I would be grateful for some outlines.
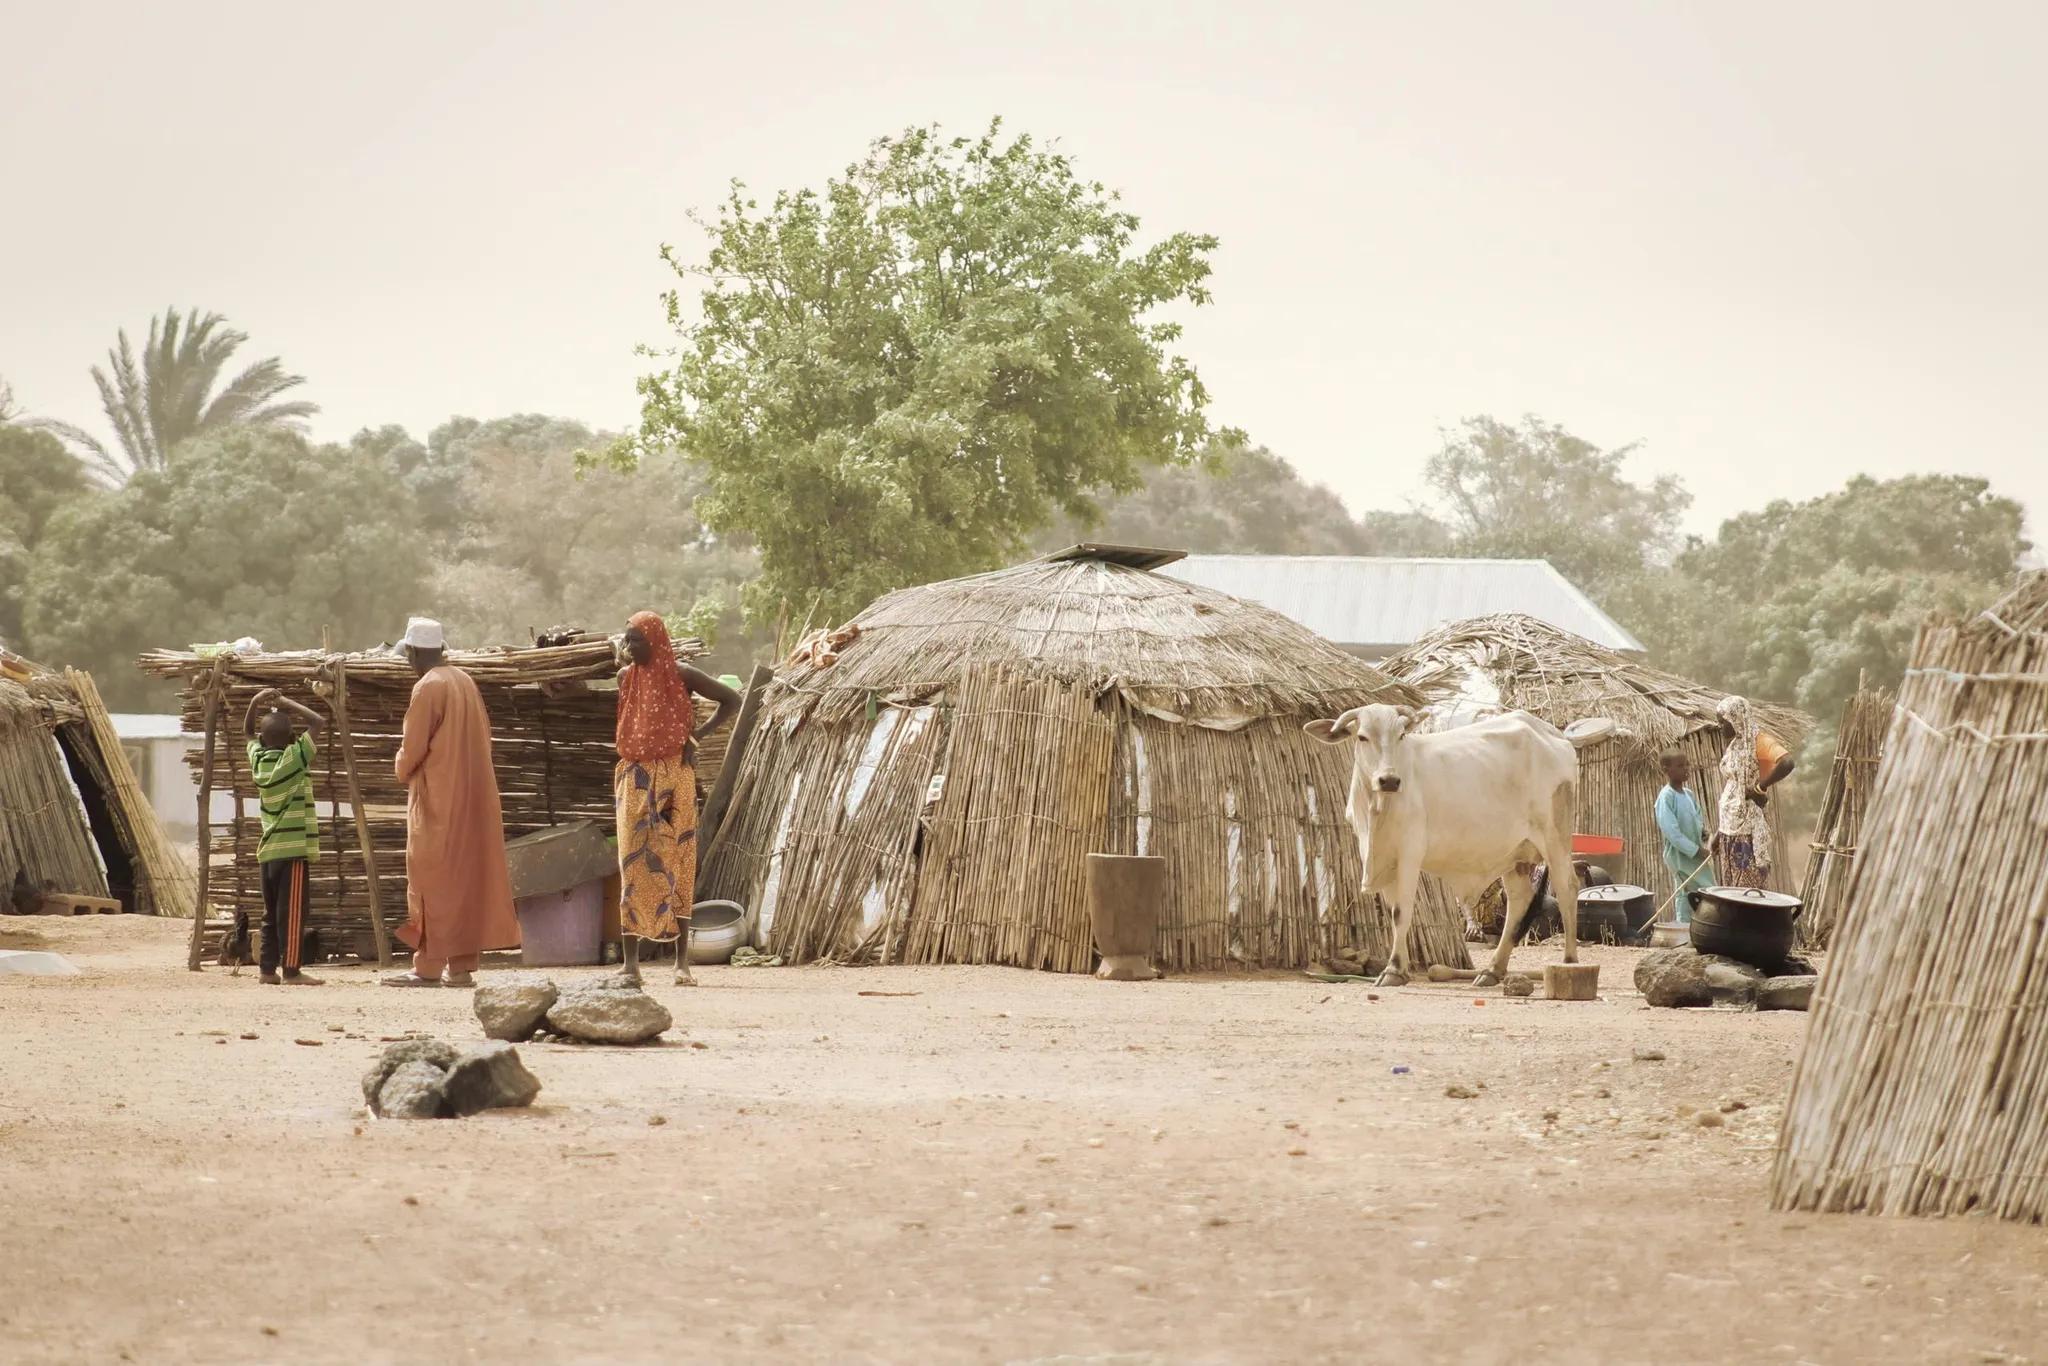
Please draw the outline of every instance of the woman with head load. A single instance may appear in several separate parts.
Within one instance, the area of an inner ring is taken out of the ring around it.
[[[1716,713],[1732,736],[1719,764],[1723,782],[1718,807],[1717,851],[1721,854],[1723,885],[1767,888],[1773,861],[1772,839],[1766,809],[1769,790],[1793,770],[1793,759],[1776,739],[1760,730],[1747,699],[1731,695],[1721,700]]]
[[[693,693],[711,699],[718,708],[703,729],[709,735],[729,721],[741,697],[721,682],[676,660],[666,627],[658,613],[640,612],[631,617],[623,641],[632,662],[620,672],[615,746],[619,756],[614,782],[621,883],[621,927],[626,974],[638,978],[639,941],[677,942],[676,984],[694,985],[687,964],[687,941],[697,868],[695,760]]]

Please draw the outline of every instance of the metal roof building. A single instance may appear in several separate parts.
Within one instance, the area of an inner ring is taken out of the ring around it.
[[[1487,559],[1197,554],[1159,568],[1158,572],[1272,608],[1365,659],[1379,660],[1410,645],[1431,630],[1451,622],[1503,612],[1524,613],[1613,650],[1642,655],[1646,647],[1544,559]]]

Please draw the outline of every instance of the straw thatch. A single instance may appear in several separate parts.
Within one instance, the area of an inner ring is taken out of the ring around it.
[[[60,675],[35,665],[27,682],[0,681],[0,903],[9,897],[18,879],[32,889],[119,900],[127,910],[147,914],[190,915],[194,889],[190,866],[174,851],[136,779],[91,677],[71,669]]]
[[[1782,1123],[1771,1193],[1778,1208],[1909,1214],[1987,1213],[2016,1220],[2048,1221],[2048,845],[2041,822],[2048,805],[2048,574],[2034,572],[1988,612],[1967,620],[1932,619],[1919,633],[1885,742],[1880,774]]]
[[[707,852],[699,892],[757,906],[769,947],[791,959],[991,963],[1086,972],[1095,960],[1086,902],[1086,853],[1153,853],[1166,859],[1168,892],[1158,951],[1169,968],[1200,971],[1233,964],[1301,966],[1337,947],[1384,953],[1391,933],[1384,907],[1360,900],[1357,843],[1344,815],[1349,758],[1300,734],[1305,721],[1375,700],[1416,703],[1418,695],[1274,612],[1150,572],[1174,554],[1088,546],[998,572],[891,593],[866,610],[834,664],[796,664],[769,687],[735,786],[731,813]],[[1419,919],[1414,953],[1424,962],[1467,963],[1457,914],[1438,891]]]
[[[1893,699],[1889,690],[1865,688],[1859,679],[1859,690],[1845,703],[1839,725],[1835,758],[1815,825],[1806,877],[1800,895],[1804,907],[1798,923],[1803,945],[1814,950],[1826,949],[1839,915],[1881,759],[1884,737],[1892,721]]]
[[[1616,880],[1664,893],[1670,890],[1671,875],[1663,868],[1653,806],[1665,779],[1659,758],[1668,751],[1686,755],[1696,771],[1695,790],[1705,812],[1712,813],[1719,791],[1718,765],[1725,745],[1715,708],[1728,695],[1662,671],[1524,614],[1502,614],[1447,624],[1381,664],[1387,672],[1427,692],[1470,704],[1524,710],[1562,727],[1583,719],[1606,718],[1616,722],[1617,734],[1581,751],[1577,826],[1582,833],[1622,836],[1625,853],[1599,861]],[[1794,750],[1812,728],[1810,718],[1795,710],[1751,699],[1760,724]],[[1779,805],[1770,807],[1775,836]]]
[[[331,718],[334,678],[345,671],[346,737],[330,726],[314,774],[316,808],[322,824],[322,855],[309,872],[307,920],[320,953],[374,953],[366,859],[349,791],[348,752],[351,747],[382,914],[394,928],[405,916],[405,786],[395,778],[395,759],[415,674],[407,661],[383,651],[344,655],[315,651],[219,656],[182,651],[153,651],[139,660],[144,673],[179,681],[182,727],[203,736],[217,657],[222,671],[214,785],[235,798],[237,815],[216,828],[203,804],[199,811],[201,855],[212,865],[207,885],[210,908],[261,921],[262,895],[256,855],[260,826],[241,726],[245,710],[259,690],[272,687]],[[580,818],[612,824],[617,655],[610,639],[592,636],[566,645],[450,652],[449,661],[477,681],[492,720],[493,756],[508,837]],[[715,782],[725,737],[719,734],[700,745],[698,778],[705,789]],[[675,643],[678,659],[695,658],[703,649],[695,639]],[[203,748],[187,754],[196,773],[204,764]],[[226,920],[207,931],[216,940]]]

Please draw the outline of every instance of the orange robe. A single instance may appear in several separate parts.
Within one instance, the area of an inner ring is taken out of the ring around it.
[[[459,669],[443,664],[420,677],[412,692],[396,762],[396,777],[408,784],[407,894],[409,917],[397,934],[419,957],[439,962],[464,959],[482,951],[518,947],[521,941],[509,879],[500,796],[492,764],[490,721],[477,685]]]

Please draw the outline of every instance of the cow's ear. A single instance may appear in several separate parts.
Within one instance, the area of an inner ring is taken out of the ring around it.
[[[1317,719],[1304,724],[1303,731],[1312,738],[1326,744],[1340,743],[1348,737],[1347,733],[1338,729],[1339,720]]]

